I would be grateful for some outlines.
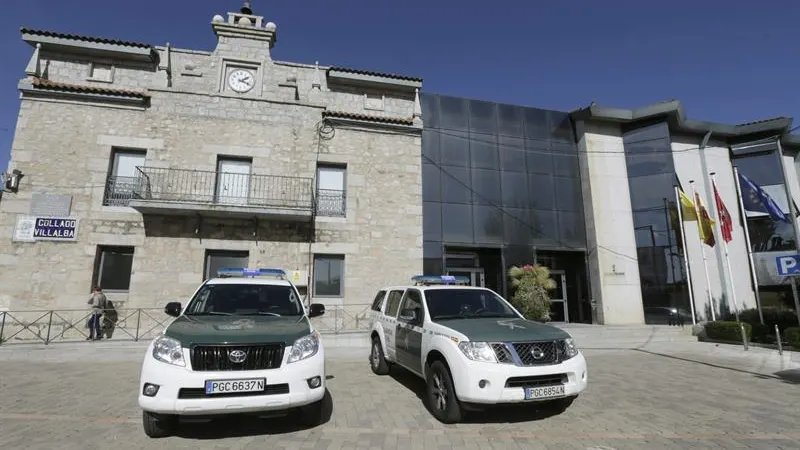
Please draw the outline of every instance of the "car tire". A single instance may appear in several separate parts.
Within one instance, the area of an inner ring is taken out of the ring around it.
[[[378,375],[387,375],[390,370],[388,362],[387,362],[379,339],[377,336],[372,338],[372,343],[370,357],[370,365],[373,372]]]
[[[143,411],[143,428],[146,435],[151,438],[161,438],[170,436],[173,432],[177,421],[177,417],[165,415],[161,415],[146,411]]]
[[[452,424],[461,421],[463,414],[462,408],[457,398],[452,379],[451,374],[447,366],[441,361],[434,361],[430,366],[426,378],[426,399],[428,407],[435,418],[441,422],[447,424]]]

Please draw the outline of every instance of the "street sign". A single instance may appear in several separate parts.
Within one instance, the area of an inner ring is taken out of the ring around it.
[[[793,255],[787,255],[776,257],[777,271],[779,276],[796,276],[800,275],[800,254]]]

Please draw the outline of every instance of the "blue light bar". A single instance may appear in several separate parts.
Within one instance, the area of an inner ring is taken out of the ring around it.
[[[217,271],[217,277],[223,278],[232,277],[267,277],[286,278],[286,273],[284,270],[275,268],[260,268],[256,269],[244,268],[222,268]]]
[[[470,284],[471,281],[469,277],[462,276],[442,275],[420,275],[412,277],[412,281],[417,284],[436,285],[463,284]]]

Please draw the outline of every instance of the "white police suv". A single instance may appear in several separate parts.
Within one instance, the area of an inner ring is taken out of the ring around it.
[[[372,305],[372,315],[370,365],[375,374],[386,375],[393,364],[399,366],[426,380],[426,401],[436,419],[447,424],[460,421],[465,410],[478,408],[482,405],[531,402],[563,412],[587,386],[587,368],[585,359],[568,333],[556,327],[525,319],[511,304],[490,289],[470,286],[467,277],[439,276],[417,276],[412,278],[413,285],[383,288],[377,294]]]
[[[234,269],[220,269],[216,277],[203,282],[184,307],[178,302],[167,303],[164,311],[175,318],[148,347],[141,369],[138,401],[143,413],[143,429],[150,438],[168,436],[180,416],[213,416],[221,414],[283,412],[298,408],[311,426],[323,421],[326,384],[324,348],[319,334],[308,319],[325,313],[324,305],[312,304],[306,311],[296,288],[281,269]]]

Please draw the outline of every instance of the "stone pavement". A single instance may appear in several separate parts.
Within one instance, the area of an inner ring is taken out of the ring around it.
[[[590,389],[565,412],[552,418],[533,411],[500,410],[471,416],[470,422],[446,427],[431,418],[418,397],[423,383],[399,370],[386,377],[373,376],[367,364],[364,348],[330,348],[328,354],[329,387],[334,406],[330,422],[311,430],[294,427],[291,417],[266,420],[229,420],[204,424],[188,423],[182,426],[178,437],[151,441],[141,431],[141,414],[136,404],[137,382],[144,343],[86,343],[82,344],[0,348],[0,449],[50,450],[129,449],[396,449],[646,449],[767,448],[800,449],[800,431],[797,426],[800,380],[772,375],[781,366],[754,352],[736,360],[741,351],[699,343],[685,343],[673,356],[668,347],[637,350],[586,350],[590,377]],[[783,369],[793,373],[799,368],[799,364]],[[724,367],[733,360],[741,367]]]

